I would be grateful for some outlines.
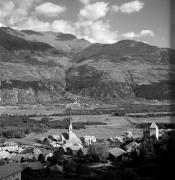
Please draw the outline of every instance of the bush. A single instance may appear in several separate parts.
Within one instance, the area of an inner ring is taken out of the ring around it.
[[[39,160],[42,164],[43,163],[45,162],[45,158],[43,154],[39,154],[38,158],[38,162]]]
[[[76,169],[76,163],[72,160],[68,161],[70,160],[68,160],[64,162],[64,164],[63,168],[65,173],[67,174],[71,174],[75,173]]]
[[[76,168],[76,174],[81,175],[85,174],[83,175],[89,175],[90,173],[90,169],[87,165],[83,164],[82,166],[82,164],[78,164]]]
[[[41,123],[46,124],[48,124],[50,119],[48,117],[44,117],[41,119]]]
[[[26,134],[30,134],[31,130],[28,128],[24,130],[25,135]]]

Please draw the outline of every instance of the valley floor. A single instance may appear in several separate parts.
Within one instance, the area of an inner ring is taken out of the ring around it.
[[[108,115],[82,115],[80,116],[72,116],[73,118],[73,122],[77,122],[81,120],[82,122],[87,121],[93,121],[98,122],[96,121],[104,122],[107,124],[105,125],[100,125],[86,126],[86,128],[84,129],[74,130],[78,137],[82,137],[86,135],[93,136],[94,136],[99,139],[106,139],[109,137],[114,137],[119,136],[124,132],[130,130],[132,131],[134,136],[138,136],[142,135],[142,129],[136,128],[134,127],[132,123],[127,120],[126,117],[120,117]],[[13,139],[13,141],[17,142],[21,142],[29,144],[35,143],[35,140],[42,137],[48,137],[48,135],[58,134],[62,134],[60,133],[68,130],[56,129],[50,129],[46,132],[42,133],[32,133],[28,135],[24,138],[20,139]]]

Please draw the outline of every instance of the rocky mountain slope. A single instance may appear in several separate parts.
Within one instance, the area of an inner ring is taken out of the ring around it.
[[[28,104],[40,103],[44,103],[56,101],[65,96],[66,80],[66,70],[71,66],[69,53],[64,48],[69,38],[68,47],[71,40],[70,35],[61,35],[63,36],[59,43],[63,42],[62,48],[54,47],[47,43],[38,41],[33,39],[29,40],[29,36],[25,35],[26,32],[14,30],[10,28],[6,27],[1,27],[0,30],[0,96],[0,103],[3,104],[30,103]],[[82,41],[80,39],[81,48],[83,48]],[[76,39],[76,43],[78,43],[78,39]],[[26,34],[29,34],[28,30]],[[36,34],[39,32],[35,32]]]
[[[0,27],[0,104],[29,104],[59,102],[60,98],[74,97],[73,94],[102,98],[136,98],[138,97],[152,99],[168,99],[174,92],[173,84],[174,76],[174,65],[175,51],[168,49],[164,49],[135,41],[124,40],[113,44],[91,44],[87,41],[82,39],[77,39],[74,35],[68,34],[48,32],[20,31],[5,27]]]
[[[127,40],[123,40],[114,44],[107,45],[101,44],[94,44],[88,47],[79,54],[76,59],[77,64],[71,67],[67,72],[67,85],[66,87],[68,91],[85,96],[97,97],[102,98],[119,98],[123,97],[134,98],[138,97],[142,98],[155,99],[163,99],[172,98],[173,93],[174,91],[173,87],[174,81],[173,83],[174,77],[175,51],[167,49],[163,49],[140,42]]]

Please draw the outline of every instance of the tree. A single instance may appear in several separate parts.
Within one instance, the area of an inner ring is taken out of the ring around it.
[[[58,150],[57,151],[56,150],[51,158],[49,158],[49,160],[51,163],[51,164],[55,165],[53,164],[62,163],[64,161],[64,157],[62,153]]]
[[[86,175],[90,174],[90,170],[88,166],[84,164],[78,164],[76,167],[76,174],[81,175],[82,174],[86,174]]]
[[[100,144],[98,144],[90,145],[88,151],[88,156],[93,159],[94,162],[103,161],[105,161],[107,157],[107,145],[104,143]]]
[[[67,160],[64,162],[63,169],[66,174],[71,174],[75,172],[76,170],[76,163],[72,160]]]
[[[42,164],[43,163],[45,162],[45,158],[43,154],[39,154],[38,158],[38,162],[39,160]]]
[[[49,118],[48,117],[44,117],[41,119],[41,123],[46,124],[50,123],[49,122]]]

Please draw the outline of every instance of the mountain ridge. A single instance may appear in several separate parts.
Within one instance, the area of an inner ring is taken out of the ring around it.
[[[77,38],[73,35],[69,34],[49,32],[37,32],[29,30],[22,30],[22,31],[1,27],[0,32],[0,93],[1,97],[0,104],[18,104],[29,103],[29,104],[58,102],[62,98],[74,97],[74,95],[85,96],[96,98],[130,98],[134,99],[138,98],[153,99],[170,99],[175,91],[173,82],[174,78],[175,68],[174,64],[175,60],[175,51],[167,48],[161,48],[137,41],[129,40],[124,40],[111,44],[91,44],[87,41]]]

